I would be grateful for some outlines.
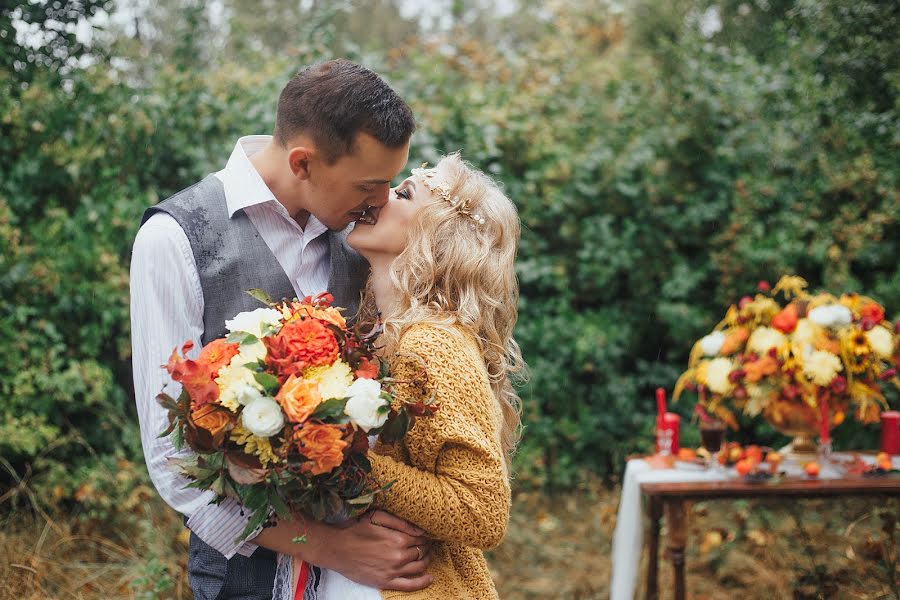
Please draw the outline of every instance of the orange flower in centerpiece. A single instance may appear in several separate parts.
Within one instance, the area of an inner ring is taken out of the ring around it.
[[[323,400],[319,391],[318,383],[309,381],[295,375],[291,375],[282,386],[275,398],[282,408],[290,421],[296,423],[303,423]]]
[[[320,321],[314,318],[287,323],[276,336],[262,338],[267,350],[266,362],[278,375],[279,381],[283,382],[292,375],[300,375],[305,368],[331,364],[337,359],[339,352],[338,343],[333,333]]]
[[[344,430],[341,426],[324,424],[308,423],[297,432],[294,438],[298,445],[300,453],[310,460],[302,464],[302,470],[312,475],[319,475],[330,471],[341,464],[343,460],[343,452],[349,443],[343,439]]]
[[[727,335],[723,344],[720,350],[720,355],[727,356],[732,354],[742,347],[749,337],[750,334],[748,329],[744,327],[737,327]]]
[[[798,308],[795,303],[791,303],[772,318],[771,325],[776,329],[786,334],[793,332],[796,328],[798,321]]]

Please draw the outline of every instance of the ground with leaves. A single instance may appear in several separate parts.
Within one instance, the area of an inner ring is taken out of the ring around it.
[[[898,499],[886,502],[869,500],[778,502],[711,502],[696,504],[691,512],[687,581],[691,597],[699,600],[740,597],[744,600],[843,598],[864,599],[899,598],[890,581],[900,581],[896,550]],[[114,528],[83,525],[77,518],[53,518],[49,515],[7,515],[0,529],[0,600],[71,598],[86,600],[120,598],[191,598],[186,576],[187,536],[179,517],[154,500],[140,504]],[[611,546],[619,490],[609,491],[599,485],[588,485],[578,491],[548,497],[544,492],[518,491],[506,541],[488,556],[493,574],[503,600],[582,600],[608,598]],[[663,566],[660,589],[670,589],[670,573]]]

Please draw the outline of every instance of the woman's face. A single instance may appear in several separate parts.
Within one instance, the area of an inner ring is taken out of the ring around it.
[[[388,202],[380,208],[369,210],[373,222],[358,221],[347,239],[349,245],[355,249],[371,262],[376,256],[391,259],[400,255],[407,246],[409,229],[419,210],[432,199],[432,191],[418,178],[414,176],[408,178],[390,192]]]

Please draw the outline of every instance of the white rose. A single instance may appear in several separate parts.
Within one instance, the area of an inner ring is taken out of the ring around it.
[[[274,399],[267,397],[261,397],[249,403],[241,413],[242,425],[253,434],[260,437],[268,437],[280,432],[284,425],[284,419],[281,408]]]
[[[893,334],[883,327],[877,326],[866,333],[867,340],[873,351],[879,358],[886,359],[890,358],[893,352],[894,343]]]
[[[387,412],[379,413],[378,409],[387,405],[387,401],[380,397],[381,391],[381,383],[375,380],[360,378],[353,382],[347,389],[348,400],[345,407],[345,412],[353,423],[367,432],[371,429],[381,427],[387,419]]]
[[[725,341],[726,337],[724,333],[720,331],[716,331],[703,337],[700,341],[700,346],[705,356],[716,356],[720,351]]]
[[[779,347],[784,341],[784,336],[781,332],[769,327],[758,327],[751,335],[747,343],[747,348],[759,355],[763,355],[767,353],[769,349]]]
[[[807,317],[812,322],[825,327],[839,328],[852,322],[852,314],[850,310],[842,305],[834,304],[816,307],[810,310]]]
[[[706,371],[706,379],[707,385],[713,393],[724,395],[731,391],[733,384],[729,381],[728,377],[733,369],[733,365],[731,360],[726,358],[716,358],[708,363]]]
[[[278,324],[282,315],[279,311],[269,308],[261,308],[251,311],[241,312],[232,319],[226,321],[225,325],[229,332],[244,332],[252,334],[258,338],[263,337],[263,330],[270,326],[274,326]]]
[[[243,365],[244,364],[255,363],[262,359],[265,359],[267,352],[265,345],[260,341],[250,344],[241,344],[239,353],[232,361],[232,365],[236,362]]]

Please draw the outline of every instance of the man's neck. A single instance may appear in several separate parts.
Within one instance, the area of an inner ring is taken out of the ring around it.
[[[274,195],[277,201],[285,207],[289,214],[302,228],[306,228],[310,213],[303,205],[302,200],[298,197],[297,190],[292,179],[286,179],[284,170],[282,166],[287,159],[280,150],[273,139],[261,150],[249,158],[250,162],[260,175],[264,182]]]

